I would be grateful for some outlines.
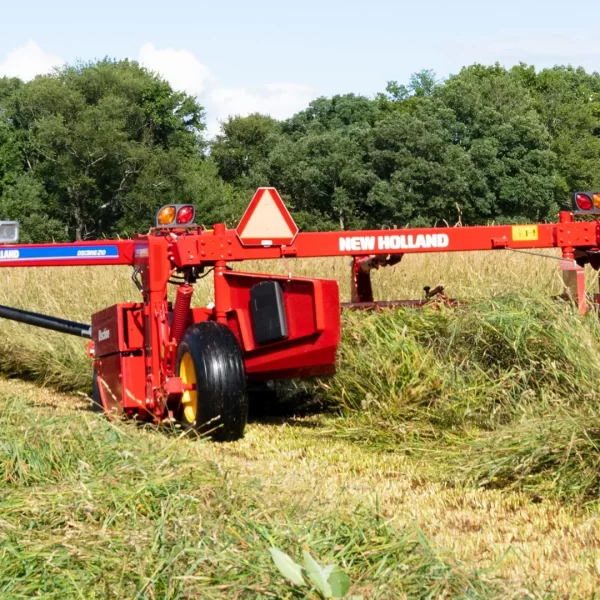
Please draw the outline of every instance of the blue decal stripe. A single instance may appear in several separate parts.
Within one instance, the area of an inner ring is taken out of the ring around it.
[[[47,247],[25,246],[16,246],[6,247],[0,254],[0,260],[11,261],[50,260],[80,260],[84,263],[86,260],[107,259],[119,258],[119,251],[117,246],[112,245],[98,246],[81,246]]]

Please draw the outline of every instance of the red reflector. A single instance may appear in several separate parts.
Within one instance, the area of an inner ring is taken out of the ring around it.
[[[588,195],[584,194],[576,194],[576,203],[579,209],[584,210],[592,210],[593,206],[592,200]]]
[[[177,215],[176,220],[178,224],[187,224],[193,221],[194,215],[194,206],[184,206],[179,209]]]

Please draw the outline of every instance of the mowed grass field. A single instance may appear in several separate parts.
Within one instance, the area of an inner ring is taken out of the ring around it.
[[[485,253],[408,256],[400,265],[374,274],[374,287],[379,299],[422,298],[422,286],[444,284],[449,295],[470,301],[468,307],[345,313],[337,376],[284,389],[276,415],[255,417],[242,441],[220,445],[183,435],[177,430],[110,422],[88,411],[91,370],[84,341],[0,320],[0,559],[0,598],[319,598],[317,591],[287,583],[273,563],[268,550],[275,546],[299,561],[305,548],[322,564],[336,564],[350,576],[351,593],[369,598],[600,598],[600,328],[596,316],[580,317],[569,305],[548,300],[562,291],[558,260],[501,251]],[[91,313],[115,302],[138,299],[128,269],[110,268],[0,270],[0,302],[87,322]],[[347,300],[349,269],[346,259],[243,264],[244,269],[336,278]],[[210,281],[198,285],[196,303],[211,301]],[[590,289],[598,284],[590,273]]]

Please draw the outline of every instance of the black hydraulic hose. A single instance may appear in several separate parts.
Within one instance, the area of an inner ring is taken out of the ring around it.
[[[75,336],[91,339],[91,325],[60,318],[0,305],[0,318],[4,318],[10,320]]]

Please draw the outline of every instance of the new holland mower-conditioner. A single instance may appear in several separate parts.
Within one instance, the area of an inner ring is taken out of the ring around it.
[[[91,325],[0,305],[0,317],[89,339],[89,353],[93,361],[93,402],[110,417],[125,416],[161,423],[169,418],[222,442],[242,437],[248,414],[247,383],[333,374],[340,335],[340,307],[423,306],[442,289],[426,290],[427,299],[378,302],[373,297],[370,274],[376,268],[398,264],[406,253],[561,248],[560,265],[569,296],[584,313],[587,309],[583,265],[600,268],[600,220],[575,220],[575,215],[600,215],[600,192],[580,192],[573,195],[573,212],[561,212],[558,224],[541,224],[300,233],[275,188],[259,188],[236,230],[217,224],[209,231],[196,224],[193,205],[166,205],[157,213],[155,228],[130,240],[96,241],[50,244],[18,244],[18,222],[0,222],[0,266],[13,268],[94,265],[130,265],[133,269],[132,278],[140,293],[140,302],[115,304],[91,316]],[[333,280],[251,273],[234,270],[231,266],[245,260],[345,256],[351,259],[352,302],[340,305],[338,282]],[[191,307],[195,281],[210,274],[214,282],[214,302],[206,307]],[[170,284],[177,286],[174,301],[169,303],[167,289]]]

